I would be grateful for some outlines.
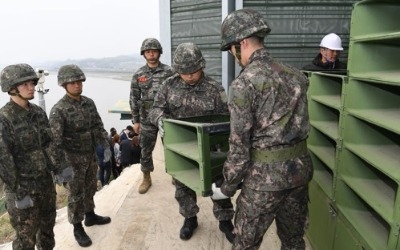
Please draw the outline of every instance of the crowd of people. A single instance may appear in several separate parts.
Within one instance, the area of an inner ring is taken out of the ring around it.
[[[113,179],[117,179],[123,170],[123,169],[132,165],[140,162],[141,149],[139,145],[138,139],[138,135],[133,131],[133,127],[129,125],[118,134],[113,126],[110,130],[108,140],[110,145],[111,157],[109,158],[104,158],[104,147],[99,144],[96,147],[96,153],[98,165],[99,166],[98,173],[98,180],[102,187],[109,184],[112,175]]]
[[[229,149],[220,180],[221,185],[212,184],[213,213],[219,222],[219,228],[232,245],[232,249],[258,249],[268,228],[275,219],[283,249],[306,249],[303,238],[307,224],[308,204],[308,184],[314,172],[306,143],[310,127],[307,100],[308,79],[300,70],[274,59],[264,46],[264,39],[271,32],[271,28],[259,12],[249,9],[232,11],[224,20],[221,27],[221,42],[220,51],[228,51],[242,70],[230,85],[229,98],[223,86],[205,73],[206,62],[199,47],[195,43],[187,42],[178,45],[173,54],[172,67],[159,61],[164,49],[156,38],[145,38],[139,51],[147,63],[132,74],[129,99],[133,122],[119,133],[113,128],[107,133],[93,100],[82,94],[86,76],[79,66],[71,64],[60,67],[57,76],[59,86],[65,89],[65,94],[51,109],[49,118],[41,108],[31,102],[39,77],[30,65],[21,63],[7,66],[1,71],[0,82],[2,91],[10,94],[10,101],[0,109],[0,176],[5,184],[5,192],[10,222],[17,234],[12,249],[52,249],[55,245],[53,229],[56,215],[56,193],[54,183],[68,188],[68,220],[73,226],[73,234],[78,244],[83,247],[91,246],[92,241],[85,231],[82,222],[86,227],[111,223],[111,217],[96,215],[93,197],[97,189],[97,179],[103,186],[108,184],[112,175],[115,180],[127,166],[138,163],[144,176],[137,192],[141,194],[147,193],[152,184],[151,173],[154,169],[152,155],[158,134],[162,139],[165,134],[163,123],[164,118],[178,119],[192,116],[229,113],[231,118],[230,126]],[[178,235],[183,240],[189,240],[198,226],[197,214],[199,210],[196,193],[178,180],[174,178],[175,196],[183,222]],[[318,56],[303,70],[325,70],[346,69],[346,64],[338,60],[339,52],[343,49],[340,37],[332,32],[321,40]],[[241,187],[234,209],[231,199],[238,191],[239,183]]]

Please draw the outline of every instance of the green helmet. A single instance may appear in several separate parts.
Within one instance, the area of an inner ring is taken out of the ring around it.
[[[225,19],[222,24],[221,31],[221,40],[222,40],[220,48],[221,51],[225,51],[230,49],[231,45],[238,43],[242,40],[251,36],[265,37],[271,30],[267,24],[264,20],[262,15],[258,12],[254,10],[250,9],[242,9],[231,12]]]
[[[68,65],[65,65],[60,68],[58,72],[57,79],[58,77],[58,85],[63,86],[67,83],[77,81],[85,81],[86,79],[85,75],[81,69],[76,65],[72,64]]]
[[[160,43],[157,39],[153,38],[147,38],[142,42],[141,51],[141,55],[145,54],[144,53],[144,51],[152,49],[159,50],[160,54],[164,53],[162,47]]]
[[[1,72],[1,76],[0,80],[1,88],[3,92],[8,92],[20,84],[30,80],[33,80],[35,85],[37,84],[39,78],[38,77],[35,71],[30,65],[26,64],[16,64],[14,65],[10,65],[4,68]]]
[[[193,43],[182,43],[178,45],[175,51],[173,59],[173,67],[175,71],[181,74],[187,74],[195,72],[200,69],[205,67],[205,60],[202,55],[202,53],[198,47]]]

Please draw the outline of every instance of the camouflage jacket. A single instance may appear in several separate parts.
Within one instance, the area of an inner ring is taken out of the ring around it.
[[[93,100],[85,96],[81,96],[81,101],[76,101],[66,95],[56,103],[51,110],[50,115],[50,126],[53,133],[55,150],[62,150],[64,157],[69,153],[80,153],[85,154],[90,153],[94,153],[97,144],[101,144],[105,148],[109,148],[110,146],[108,141],[107,132],[104,128],[103,123]],[[64,162],[66,162],[66,158],[64,158]]]
[[[229,141],[230,147],[223,170],[225,181],[221,188],[222,192],[227,195],[232,196],[235,192],[238,184],[243,181],[245,186],[254,190],[267,191],[273,191],[286,189],[305,184],[309,181],[312,175],[312,165],[308,153],[304,157],[292,159],[288,161],[266,164],[253,163],[250,158],[250,149],[266,150],[288,146],[306,140],[309,130],[309,119],[307,101],[308,80],[305,75],[293,67],[272,59],[265,48],[254,51],[249,59],[249,63],[231,84],[228,103],[230,112],[231,130]]]
[[[151,68],[146,65],[140,68],[134,73],[131,81],[130,96],[129,102],[132,114],[133,122],[135,123],[139,123],[143,120],[146,120],[147,115],[153,104],[154,97],[159,90],[162,83],[165,79],[174,74],[174,70],[169,66],[161,63],[155,68]]]
[[[50,150],[50,146],[52,139],[52,135],[47,116],[44,110],[33,103],[29,103],[29,110],[24,109],[11,100],[5,106],[0,109],[0,178],[4,181],[6,191],[16,193],[19,200],[35,189],[35,183],[40,180],[45,176],[49,176],[50,171],[57,171],[60,165],[60,159],[56,152]]]
[[[179,74],[175,74],[175,75],[167,79],[161,87],[154,100],[153,108],[150,113],[150,121],[157,126],[158,118],[171,118],[175,119],[196,116],[228,113],[226,93],[223,86],[208,76],[203,75],[197,84],[193,86],[187,84],[180,78]]]

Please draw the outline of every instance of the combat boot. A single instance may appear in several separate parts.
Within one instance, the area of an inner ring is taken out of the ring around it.
[[[146,193],[152,184],[150,173],[150,171],[147,171],[143,172],[143,180],[139,187],[139,193],[142,194]]]
[[[185,218],[184,224],[180,230],[180,238],[183,240],[187,240],[191,238],[195,229],[198,227],[197,216],[196,216],[189,218]]]
[[[74,231],[73,229],[74,235],[74,236],[76,240],[81,247],[87,247],[91,245],[92,243],[91,239],[90,238],[86,233],[81,223],[72,224],[74,225]]]
[[[219,222],[219,228],[225,235],[227,239],[230,243],[233,243],[235,236],[234,232],[233,234],[234,227],[231,221],[232,220],[222,220],[220,221]]]
[[[101,216],[95,214],[94,211],[92,211],[85,214],[85,219],[84,223],[87,227],[95,225],[102,225],[110,223],[111,221],[110,217],[104,216],[105,217]]]

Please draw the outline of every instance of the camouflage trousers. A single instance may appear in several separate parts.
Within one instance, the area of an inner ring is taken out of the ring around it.
[[[80,223],[84,218],[85,213],[92,211],[94,211],[95,206],[93,198],[97,190],[97,178],[96,176],[98,167],[96,159],[94,153],[83,154],[77,153],[67,153],[67,161],[72,165],[73,171],[74,176],[72,181],[66,185],[69,191],[68,196],[68,221],[72,224]]]
[[[6,205],[10,218],[10,222],[16,233],[16,237],[12,244],[12,248],[15,250],[34,250],[36,245],[37,249],[53,249],[55,245],[54,233],[53,229],[55,224],[56,214],[56,193],[51,174],[45,177],[45,182],[41,184],[40,190],[36,190],[35,193],[29,195],[33,201],[33,207],[25,209],[17,209],[15,206],[16,197],[15,193],[6,193]]]
[[[281,241],[281,250],[298,250],[305,249],[305,243],[303,239],[307,222],[308,210],[308,186],[306,185],[291,189],[279,191],[260,191],[249,189],[244,186],[240,194],[237,199],[237,203],[235,219],[235,227],[236,237],[232,249],[235,250],[249,250],[258,249],[262,242],[264,235],[270,226],[274,219],[277,227],[277,234]]]
[[[141,149],[141,156],[140,160],[141,166],[141,171],[144,172],[148,171],[151,172],[154,170],[153,158],[152,155],[157,139],[158,131],[158,127],[146,122],[140,124],[140,142],[139,142]]]
[[[188,218],[195,216],[199,212],[199,208],[197,204],[197,196],[195,192],[182,183],[175,179],[175,185],[176,189],[175,194],[175,198],[178,202],[179,206],[179,212],[183,217]],[[232,205],[231,199],[224,199],[222,200],[213,200],[213,213],[217,220],[221,221],[222,220],[231,220],[234,215],[233,203]]]

